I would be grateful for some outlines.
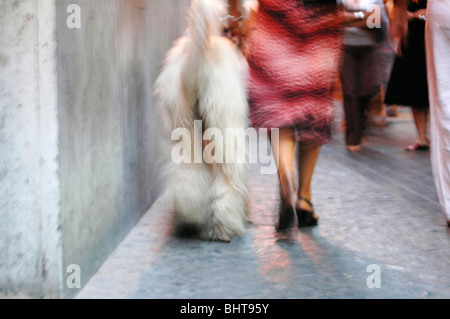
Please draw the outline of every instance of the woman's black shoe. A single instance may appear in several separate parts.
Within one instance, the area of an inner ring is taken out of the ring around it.
[[[302,228],[307,227],[314,226],[318,225],[318,219],[319,219],[316,215],[312,204],[308,199],[301,197],[298,198],[305,201],[311,206],[312,210],[313,211],[309,211],[304,209],[296,208],[296,212],[298,220],[298,228]]]
[[[295,210],[291,205],[287,205],[289,206],[281,207],[280,210],[278,223],[276,227],[277,231],[282,231],[294,225],[295,215]]]

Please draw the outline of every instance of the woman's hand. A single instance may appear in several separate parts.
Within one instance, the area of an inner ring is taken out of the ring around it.
[[[237,38],[241,37],[242,33],[242,24],[239,18],[240,17],[242,16],[242,7],[241,0],[229,0],[229,12],[230,16],[227,21],[227,29],[226,31],[228,35],[232,38]]]
[[[417,19],[424,20],[424,17],[426,17],[427,11],[427,9],[421,9],[416,11],[412,14],[413,16],[413,18]]]
[[[228,21],[228,26],[227,31],[228,35],[232,40],[239,47],[245,57],[249,56],[250,49],[248,41],[249,36],[254,27],[254,19],[258,8],[257,6],[257,2],[255,2],[256,6],[248,7],[244,9],[241,5],[241,0],[236,0],[234,1],[230,0],[230,13],[235,19],[230,18]]]
[[[390,23],[389,36],[390,40],[394,43],[397,39],[400,44],[406,45],[408,30],[407,2],[406,0],[398,0],[393,9]],[[398,54],[401,55],[401,45],[399,45]]]

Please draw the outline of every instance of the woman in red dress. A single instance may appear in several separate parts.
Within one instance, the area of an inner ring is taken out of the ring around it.
[[[254,128],[279,128],[279,141],[272,146],[277,161],[282,206],[280,212],[277,229],[282,230],[292,226],[297,215],[299,227],[303,227],[317,225],[318,217],[314,212],[311,200],[311,181],[321,145],[329,141],[331,133],[330,126],[333,101],[333,91],[337,76],[341,46],[342,20],[335,0],[259,0],[259,8],[253,20],[253,29],[248,38],[250,48],[248,58],[250,69],[249,97],[250,103],[250,118]],[[299,180],[295,182],[294,165],[297,165]],[[294,150],[298,147],[298,157]]]

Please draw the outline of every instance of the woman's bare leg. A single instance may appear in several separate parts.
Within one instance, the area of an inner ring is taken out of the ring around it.
[[[299,147],[298,160],[298,177],[299,179],[297,193],[298,198],[296,201],[296,208],[303,209],[311,211],[312,207],[304,200],[298,199],[301,197],[305,198],[311,202],[311,183],[313,174],[320,150],[320,147],[316,147],[310,148]]]
[[[412,111],[414,119],[418,134],[418,143],[421,145],[428,145],[427,134],[427,129],[428,111],[425,109],[417,109],[413,108]]]
[[[273,142],[272,147],[274,155],[277,161],[278,169],[278,174],[280,185],[280,190],[281,200],[284,207],[291,205],[295,208],[296,198],[295,175],[294,167],[295,155],[295,133],[294,129],[288,128],[281,128],[279,131],[279,140]]]

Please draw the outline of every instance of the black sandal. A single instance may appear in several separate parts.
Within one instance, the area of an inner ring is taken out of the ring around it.
[[[279,215],[279,219],[276,228],[277,231],[282,231],[287,229],[294,225],[295,216],[295,212],[294,208],[290,205],[284,207],[282,206],[280,209]]]
[[[302,228],[307,227],[314,226],[318,225],[318,222],[319,218],[315,213],[313,206],[313,205],[309,200],[305,198],[300,196],[298,199],[306,201],[311,207],[313,211],[310,211],[303,209],[296,208],[296,212],[298,220],[298,228]]]

